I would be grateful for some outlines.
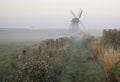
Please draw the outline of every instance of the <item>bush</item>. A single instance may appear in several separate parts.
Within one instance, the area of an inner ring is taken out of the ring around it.
[[[32,60],[34,61],[30,61],[24,64],[26,65],[23,66],[13,74],[6,80],[9,82],[57,82],[54,74],[51,68],[47,65],[45,61],[41,60]]]
[[[105,29],[103,32],[103,41],[104,45],[111,46],[112,45],[114,49],[116,49],[120,47],[120,30],[115,29],[111,29],[107,30]]]

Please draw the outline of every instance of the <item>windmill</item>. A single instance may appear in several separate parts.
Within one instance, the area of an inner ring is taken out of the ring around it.
[[[75,32],[79,32],[79,24],[80,22],[81,26],[83,26],[82,22],[80,20],[81,16],[83,12],[84,11],[80,10],[78,16],[76,16],[72,10],[70,12],[73,17],[71,22],[71,26],[70,31]]]

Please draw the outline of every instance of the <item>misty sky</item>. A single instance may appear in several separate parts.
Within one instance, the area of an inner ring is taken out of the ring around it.
[[[69,25],[72,18],[72,16],[70,13],[71,8],[75,13],[77,16],[80,9],[84,10],[83,11],[83,13],[81,19],[80,19],[86,28],[119,28],[120,26],[120,0],[0,0],[0,28],[38,28],[42,29],[47,28],[69,28]]]

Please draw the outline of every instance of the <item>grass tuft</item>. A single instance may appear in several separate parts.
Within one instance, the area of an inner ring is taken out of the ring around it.
[[[114,74],[117,68],[117,66],[120,61],[120,54],[118,50],[116,50],[112,47],[105,47],[104,44],[103,46],[101,42],[98,41],[94,43],[93,48],[94,56],[97,61],[101,64],[106,74],[106,82],[117,82],[115,78],[115,75]]]

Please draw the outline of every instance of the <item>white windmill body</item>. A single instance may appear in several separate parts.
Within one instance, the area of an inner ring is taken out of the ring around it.
[[[78,16],[74,16],[76,15],[71,11],[71,13],[73,16],[71,23],[70,31],[73,32],[79,32],[80,31],[79,27],[79,23],[83,26],[80,20],[82,14],[82,10],[81,10]]]
[[[72,24],[71,28],[71,31],[75,31],[73,32],[79,31],[79,19],[77,18],[73,18],[71,22],[72,22],[71,26]]]

